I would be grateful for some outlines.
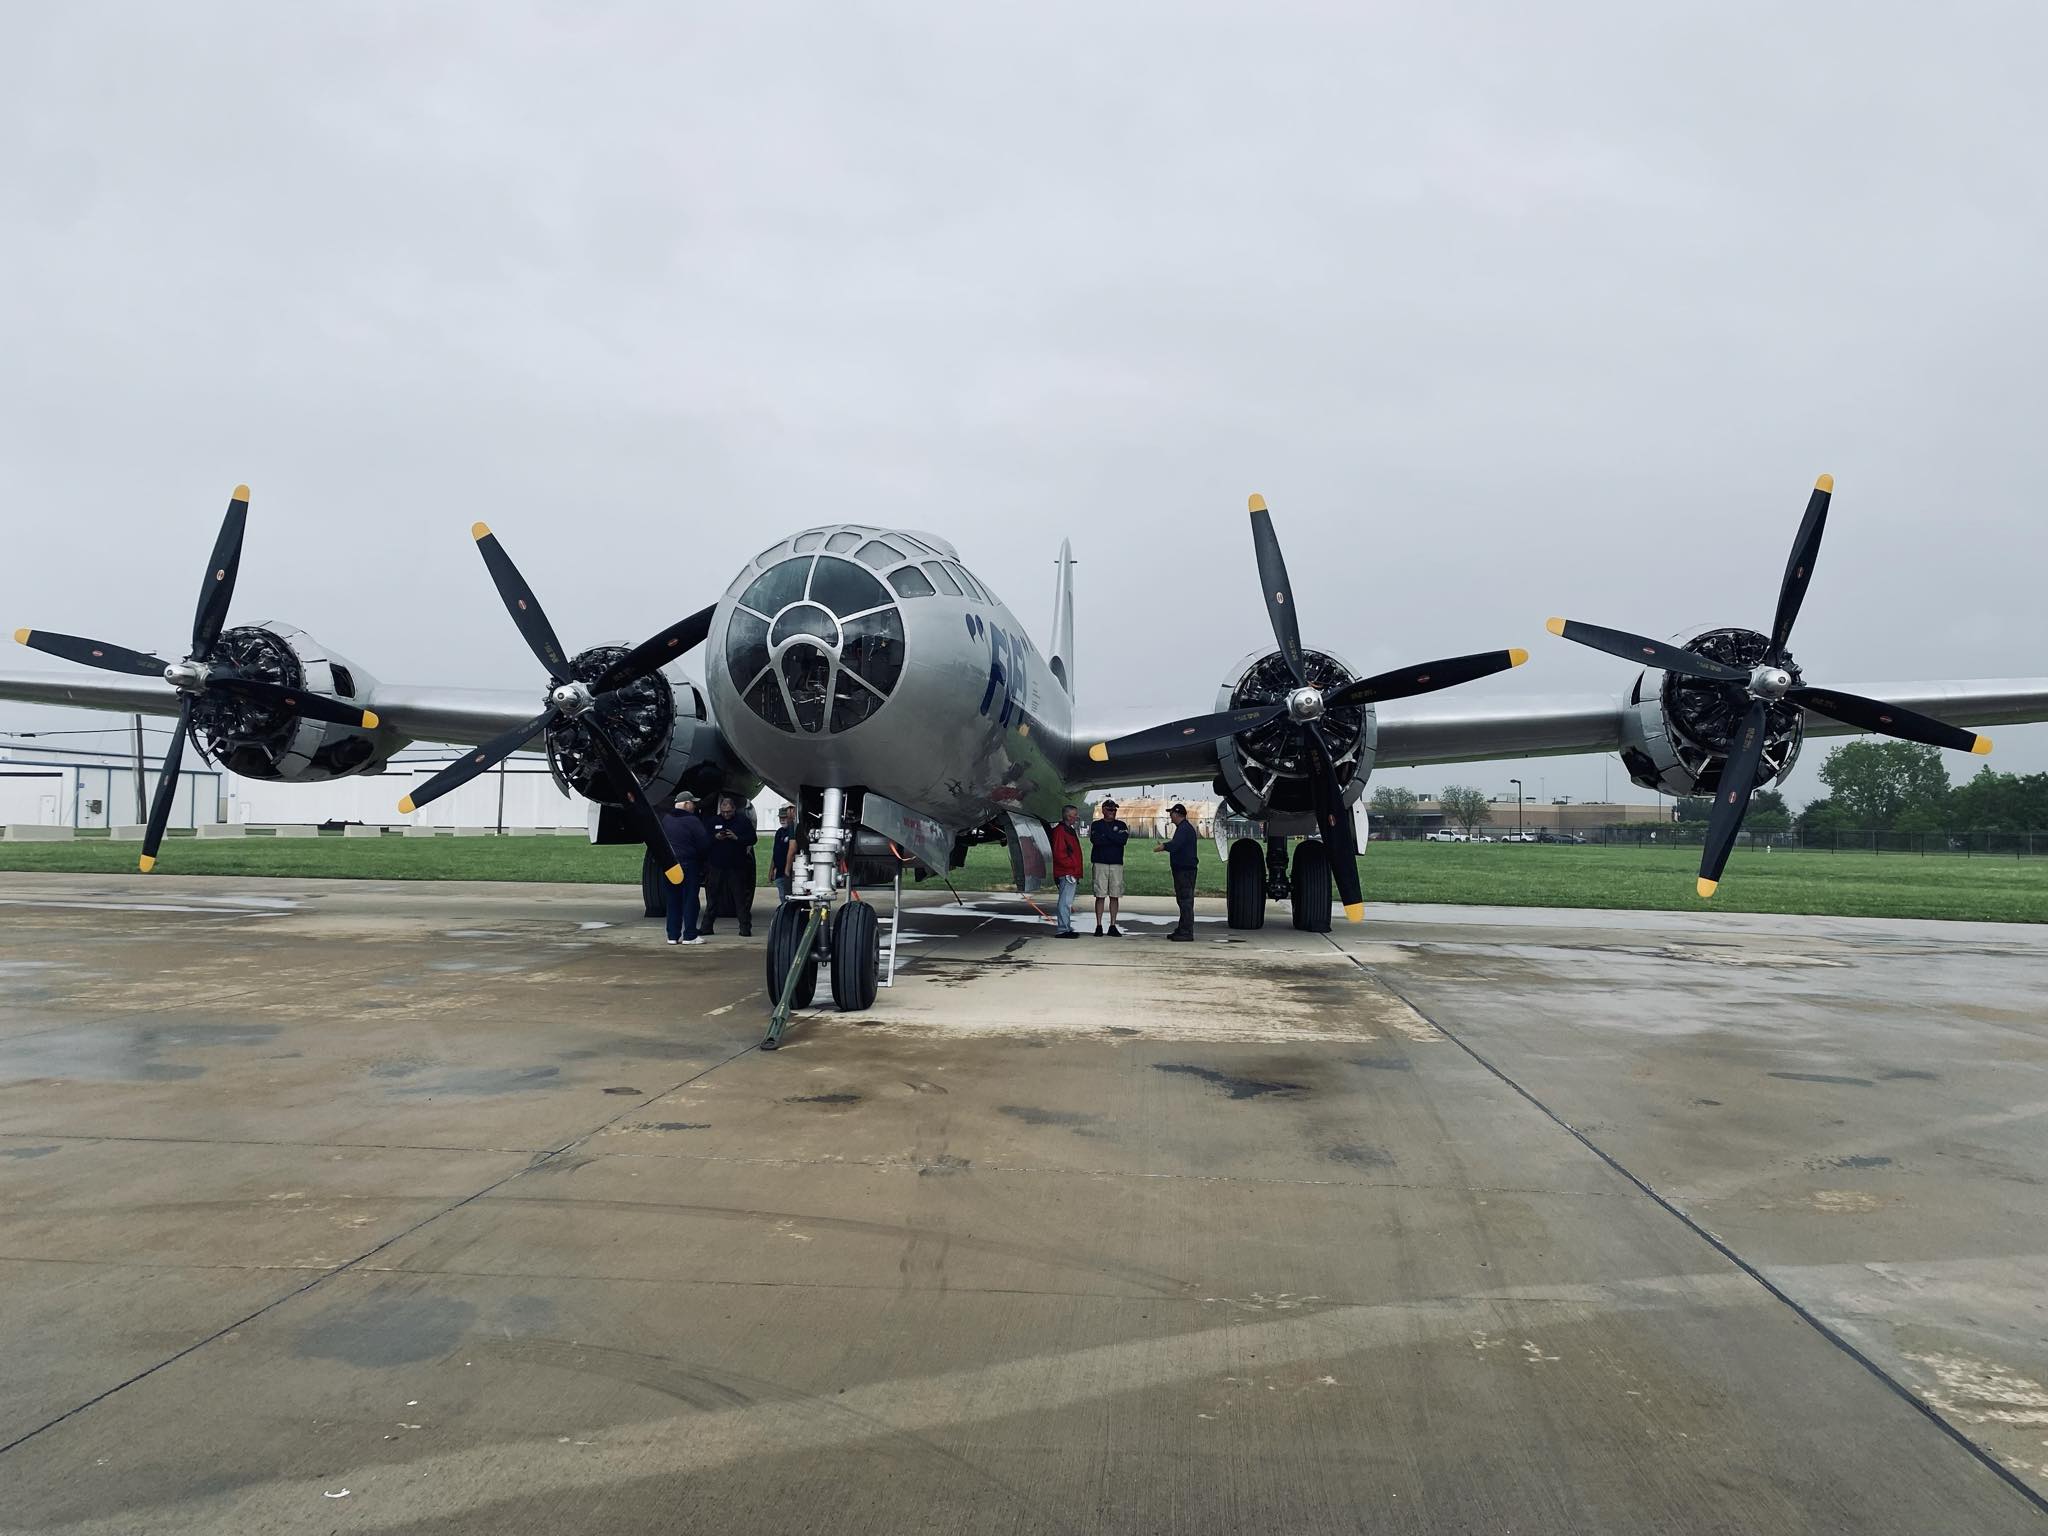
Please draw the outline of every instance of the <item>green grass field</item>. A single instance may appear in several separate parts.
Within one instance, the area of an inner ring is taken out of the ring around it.
[[[1623,846],[1373,844],[1360,866],[1366,895],[1372,901],[1661,910],[1706,910],[2032,922],[2048,921],[2048,860],[1777,851],[1737,853],[1712,904],[1693,895],[1697,851]],[[312,839],[247,838],[215,841],[175,835],[163,849],[160,870],[167,874],[280,876],[298,878],[518,880],[631,884],[637,882],[641,851],[636,847],[594,847],[572,838],[348,839],[330,835]],[[136,873],[137,843],[84,839],[66,844],[0,843],[0,871]],[[1010,886],[1009,856],[1000,846],[977,847],[953,881],[962,890],[1002,890]],[[1163,858],[1134,843],[1126,876],[1132,894],[1165,895],[1172,889]],[[1221,895],[1223,871],[1212,844],[1203,844],[1202,892]]]

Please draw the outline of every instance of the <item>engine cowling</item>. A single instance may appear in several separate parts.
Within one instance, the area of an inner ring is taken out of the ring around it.
[[[1220,741],[1217,748],[1219,771],[1213,788],[1241,814],[1252,819],[1313,815],[1300,729],[1284,718],[1259,729]],[[1355,802],[1373,766],[1377,744],[1377,720],[1370,705],[1328,710],[1318,722],[1333,751],[1335,769],[1347,804]],[[1247,655],[1219,686],[1217,711],[1284,701],[1296,684],[1283,656],[1276,650]],[[1343,659],[1327,651],[1303,650],[1303,669],[1307,683],[1328,694],[1357,676]]]
[[[1634,783],[1675,797],[1713,793],[1720,788],[1721,772],[1751,699],[1741,686],[1646,670],[1637,677],[1625,711],[1621,759]],[[1804,710],[1782,699],[1771,706],[1758,786],[1782,777],[1795,763],[1803,742]],[[1768,637],[1752,630],[1731,627],[1708,630],[1680,643],[1703,656],[1747,669],[1760,664],[1769,646]],[[1780,662],[1797,686],[1801,672],[1789,654]]]
[[[210,760],[246,778],[280,782],[313,782],[377,771],[401,743],[389,733],[312,720],[220,691],[202,692],[193,704],[193,729],[199,745]],[[277,621],[225,629],[211,659],[250,677],[345,700],[368,699],[376,680],[304,631]]]

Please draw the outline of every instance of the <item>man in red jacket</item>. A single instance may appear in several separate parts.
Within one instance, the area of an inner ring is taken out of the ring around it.
[[[1077,938],[1078,934],[1072,925],[1072,906],[1083,869],[1083,861],[1079,830],[1079,807],[1068,804],[1064,809],[1061,821],[1053,827],[1051,834],[1052,870],[1057,885],[1057,915],[1056,938]]]

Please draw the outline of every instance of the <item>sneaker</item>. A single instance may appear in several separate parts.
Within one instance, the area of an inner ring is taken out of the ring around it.
[[[1120,928],[1113,923],[1107,928],[1107,936],[1116,937],[1121,937]]]
[[[1173,932],[1168,936],[1170,941],[1177,942],[1193,942],[1193,935],[1177,932]]]
[[[1099,924],[1094,930],[1094,936],[1104,936],[1104,930]]]
[[[683,939],[681,942],[687,945],[698,945],[703,944],[706,940],[701,936]]]
[[[683,942],[695,942],[694,940],[686,941],[671,937],[666,939],[666,943],[670,945],[677,945]]]

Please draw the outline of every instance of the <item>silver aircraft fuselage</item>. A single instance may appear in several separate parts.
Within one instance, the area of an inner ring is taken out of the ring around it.
[[[748,564],[719,601],[702,661],[714,718],[736,755],[765,782],[791,799],[808,786],[859,787],[885,796],[959,829],[978,827],[1005,810],[1055,822],[1071,794],[1075,757],[1072,698],[1017,617],[986,583],[962,566],[950,543],[931,535],[857,525],[836,525],[804,530],[778,542]]]

